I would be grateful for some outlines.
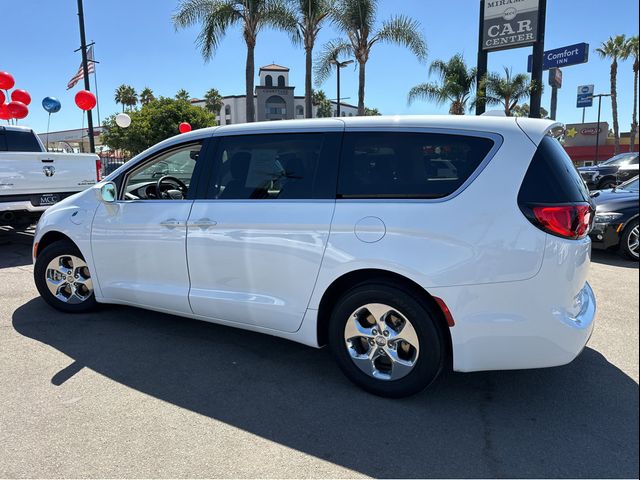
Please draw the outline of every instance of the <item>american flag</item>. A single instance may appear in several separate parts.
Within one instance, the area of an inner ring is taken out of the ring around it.
[[[77,72],[71,79],[68,83],[67,90],[73,88],[80,80],[84,78],[84,74],[82,62]],[[88,68],[88,74],[96,73],[95,72],[93,46],[90,46],[87,52]]]

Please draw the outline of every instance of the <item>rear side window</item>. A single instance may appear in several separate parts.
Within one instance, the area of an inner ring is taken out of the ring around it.
[[[3,135],[0,135],[0,139],[4,136],[4,141],[0,140],[0,150],[4,150],[18,152],[40,152],[41,148],[34,133],[29,131],[21,131],[5,130]]]
[[[450,195],[463,185],[477,169],[495,144],[490,138],[451,134],[396,132],[346,132],[345,136],[338,183],[338,198],[441,198]]]
[[[541,142],[533,158],[523,181],[519,194],[518,201],[521,205],[534,204],[559,204],[591,201],[588,190],[567,153],[556,139],[546,136]]]
[[[213,184],[209,186],[208,198],[235,200],[250,200],[297,199],[326,198],[329,190],[332,199],[335,192],[335,169],[332,173],[327,162],[321,162],[322,156],[327,157],[327,148],[335,153],[337,136],[321,133],[282,133],[220,137],[216,153],[214,179]],[[327,180],[327,172],[333,177],[333,183]]]

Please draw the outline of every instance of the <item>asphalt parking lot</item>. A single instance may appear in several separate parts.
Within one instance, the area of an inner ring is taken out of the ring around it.
[[[368,395],[350,384],[341,374],[326,349],[317,350],[267,336],[131,308],[106,306],[94,315],[67,315],[54,311],[39,299],[32,281],[31,235],[0,228],[0,477],[539,477],[638,477],[638,266],[611,254],[594,252],[590,281],[599,300],[598,324],[586,350],[573,364],[553,369],[449,375],[428,392],[403,400],[388,400]]]

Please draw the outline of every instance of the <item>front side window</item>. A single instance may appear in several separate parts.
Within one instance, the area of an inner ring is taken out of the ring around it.
[[[208,194],[208,198],[235,200],[260,199],[304,199],[313,198],[315,180],[318,174],[319,160],[325,138],[323,134],[306,133],[302,134],[271,134],[222,137],[217,148],[214,181]]]
[[[125,199],[130,200],[142,199],[147,200],[169,199],[178,200],[186,198],[196,164],[202,147],[202,143],[194,143],[169,150],[159,155],[135,169],[126,177],[123,190]]]
[[[338,198],[441,198],[454,193],[473,174],[493,147],[494,141],[489,138],[452,134],[394,132],[347,132],[345,136],[338,183]]]

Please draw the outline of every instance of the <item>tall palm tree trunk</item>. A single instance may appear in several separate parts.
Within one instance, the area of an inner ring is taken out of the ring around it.
[[[618,120],[617,97],[617,61],[615,58],[611,65],[610,76],[611,91],[612,113],[613,119],[614,141],[614,155],[617,155],[620,151],[619,128]]]
[[[305,59],[305,118],[313,118],[312,103],[312,47],[307,46],[305,49],[306,58]]]
[[[247,41],[246,73],[245,71],[246,91],[245,90],[246,99],[246,122],[255,122],[254,89],[254,77],[255,63],[254,58],[255,42]]]
[[[366,62],[359,61],[359,76],[358,99],[358,116],[365,116],[365,105],[364,101],[365,97],[365,90],[366,68]]]
[[[633,108],[631,129],[630,136],[630,151],[635,151],[635,142],[636,132],[638,127],[637,116],[638,92],[638,77],[639,69],[638,60],[636,59],[633,67],[634,73],[634,95]]]

